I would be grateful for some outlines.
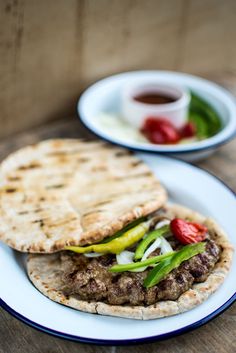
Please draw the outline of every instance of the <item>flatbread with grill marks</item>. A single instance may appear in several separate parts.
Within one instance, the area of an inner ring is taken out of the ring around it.
[[[58,139],[44,141],[34,145],[23,148],[12,154],[3,161],[0,167],[0,240],[19,251],[37,253],[49,253],[59,251],[67,245],[82,245],[97,242],[121,229],[126,225],[134,220],[151,213],[161,207],[166,201],[166,192],[147,165],[128,151],[120,148],[116,148],[102,142],[86,142],[75,139]]]

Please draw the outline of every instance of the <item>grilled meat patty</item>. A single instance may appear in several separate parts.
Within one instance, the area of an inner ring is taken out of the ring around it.
[[[92,301],[101,301],[113,305],[120,305],[125,304],[134,305],[150,305],[162,300],[175,300],[183,293],[193,286],[193,282],[201,282],[205,281],[219,259],[221,251],[220,247],[212,240],[208,239],[206,243],[206,251],[193,257],[189,260],[182,263],[178,268],[174,270],[159,283],[152,287],[147,289],[143,287],[143,282],[149,270],[141,272],[134,272],[112,273],[107,270],[116,263],[116,257],[110,254],[95,258],[88,258],[83,255],[65,252],[61,253],[61,261],[63,272],[64,291],[66,295],[77,295],[81,300]]]

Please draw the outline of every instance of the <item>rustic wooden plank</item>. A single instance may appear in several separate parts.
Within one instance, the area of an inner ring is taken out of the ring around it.
[[[163,0],[150,0],[144,4],[142,0],[125,1],[113,0],[108,3],[107,0],[98,1],[94,0],[85,1],[83,27],[83,70],[85,81],[91,82],[109,74],[135,69],[163,69],[165,68],[174,69],[178,54],[177,48],[178,44],[179,29],[181,20],[183,1],[178,0],[173,3]]]
[[[181,70],[196,73],[210,71],[216,72],[219,70],[236,72],[236,33],[235,29],[236,5],[235,0],[198,0],[177,0],[173,1],[157,0],[149,0],[144,4],[142,0],[129,0],[125,1],[115,0],[57,0],[1,0],[0,8],[0,137],[8,136],[13,133],[44,122],[70,115],[74,112],[76,101],[81,91],[91,83],[100,78],[118,72],[137,69],[160,69]]]
[[[185,29],[182,40],[184,44],[182,48],[180,63],[180,69],[184,71],[197,73],[200,72],[209,72],[209,70],[214,70],[215,72],[230,69],[235,71],[235,60],[236,50],[234,44],[236,37],[235,25],[236,11],[236,4],[234,0],[221,1],[219,0],[199,0],[201,1],[188,0],[186,3],[187,11],[186,9]]]
[[[0,43],[0,52],[1,56],[0,69],[1,74],[0,87],[1,94],[0,99],[1,107],[0,122],[3,127],[0,132],[0,136],[7,135],[11,132],[22,130],[29,126],[33,126],[51,119],[60,118],[69,112],[73,113],[76,100],[81,90],[80,71],[80,55],[75,55],[80,48],[80,24],[77,17],[82,18],[80,3],[75,0],[71,0],[69,5],[66,0],[52,1],[9,0],[1,3],[1,20],[0,25],[2,36]]]
[[[7,312],[0,308],[0,316],[1,320],[0,327],[0,353],[47,353],[108,353],[112,353],[111,348],[109,347],[101,347],[82,344],[68,341],[54,337],[48,335],[31,328],[14,318],[10,316]]]
[[[184,335],[161,342],[154,343],[143,346],[138,346],[126,348],[122,347],[118,347],[116,351],[118,353],[123,353],[127,352],[132,353],[152,353],[156,352],[167,353],[228,353],[235,353],[236,343],[235,337],[236,323],[236,305],[235,305],[225,313],[213,321],[202,327]]]

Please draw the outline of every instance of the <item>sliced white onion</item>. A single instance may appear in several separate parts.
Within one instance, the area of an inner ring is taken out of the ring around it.
[[[170,224],[170,220],[166,219],[165,219],[161,221],[156,224],[155,229],[158,229],[166,225],[169,225]]]
[[[126,264],[133,263],[134,253],[134,252],[123,250],[120,254],[116,255],[117,263],[120,264]],[[128,272],[143,272],[147,267],[147,266],[136,269],[131,270]]]
[[[160,248],[161,244],[161,237],[158,237],[152,244],[152,245],[148,247],[148,248],[145,252],[141,260],[142,261],[146,260],[149,255],[158,248]]]
[[[161,253],[163,254],[173,251],[172,247],[171,246],[167,240],[163,237],[159,237],[161,238]]]
[[[155,229],[158,229],[166,225],[169,225],[170,224],[170,220],[166,219],[163,220],[156,224]],[[170,230],[169,232],[168,232],[162,236],[166,237],[164,238],[167,238],[171,236],[172,236],[172,234]]]
[[[163,237],[161,236],[157,238],[153,243],[145,252],[141,260],[142,261],[146,260],[151,253],[157,249],[160,248],[161,252],[161,254],[165,254],[165,253],[173,251],[173,250],[171,246],[167,240]]]
[[[123,251],[119,254],[116,255],[116,259],[118,264],[128,264],[133,262],[134,254],[134,252],[123,250],[125,251]]]
[[[98,257],[104,255],[104,253],[90,252],[92,253],[84,253],[84,256],[89,258]]]

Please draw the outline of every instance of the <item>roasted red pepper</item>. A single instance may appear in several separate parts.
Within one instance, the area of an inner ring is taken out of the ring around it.
[[[189,122],[185,124],[180,131],[181,137],[184,138],[192,137],[196,135],[196,129],[195,125],[191,122]]]
[[[180,243],[184,244],[188,244],[195,243],[203,241],[206,237],[207,229],[206,227],[200,224],[192,222],[188,222],[182,219],[176,218],[172,220],[170,224],[170,228],[174,236]]]
[[[152,117],[148,117],[145,121],[141,131],[147,138],[149,141],[155,144],[173,144],[177,143],[180,139],[181,137],[178,131],[170,122],[163,118]]]

